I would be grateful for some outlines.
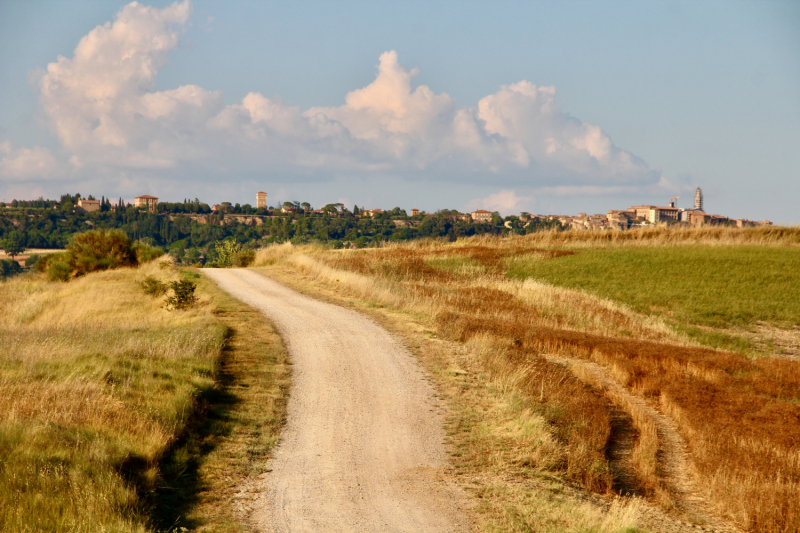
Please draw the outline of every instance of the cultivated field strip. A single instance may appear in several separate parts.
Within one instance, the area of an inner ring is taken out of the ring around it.
[[[659,472],[659,489],[668,491],[670,498],[682,513],[687,514],[701,520],[712,531],[738,532],[740,530],[716,516],[713,510],[703,496],[699,488],[700,479],[692,465],[685,441],[680,435],[674,422],[660,413],[641,398],[631,394],[617,382],[597,363],[550,354],[544,356],[550,361],[568,368],[584,382],[603,391],[608,397],[626,411],[637,413],[633,425],[639,431],[639,443],[647,429],[635,426],[652,425],[655,440],[652,460],[653,470]],[[630,456],[636,455],[635,451],[631,450]],[[629,456],[627,460],[635,460]]]

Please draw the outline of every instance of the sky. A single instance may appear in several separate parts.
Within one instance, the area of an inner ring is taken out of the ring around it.
[[[255,192],[267,191],[271,206],[284,201],[309,201],[314,207],[336,202],[370,208],[497,210],[506,215],[524,211],[542,214],[600,213],[642,204],[664,205],[676,195],[679,207],[692,207],[695,187],[703,188],[706,212],[797,225],[800,217],[800,1],[593,1],[539,2],[403,1],[157,1],[128,4],[102,0],[0,0],[0,200],[55,198],[66,192],[128,199],[147,193],[169,202],[197,197],[206,202],[255,203]]]

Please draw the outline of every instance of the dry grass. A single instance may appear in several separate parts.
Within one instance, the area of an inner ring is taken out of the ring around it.
[[[770,226],[739,228],[719,226],[704,226],[698,227],[657,225],[628,231],[546,231],[531,234],[525,237],[526,242],[542,246],[565,246],[569,248],[588,246],[655,246],[700,244],[709,246],[742,244],[794,246],[800,245],[800,228],[796,227]]]
[[[471,346],[478,364],[503,392],[523,397],[531,413],[545,421],[553,446],[544,438],[542,451],[527,455],[537,469],[557,472],[591,490],[607,492],[613,483],[607,467],[606,447],[610,432],[610,409],[616,400],[538,354],[548,353],[593,361],[607,369],[626,389],[658,407],[677,422],[708,500],[724,515],[751,531],[795,531],[800,529],[800,466],[797,451],[800,444],[800,363],[767,358],[751,360],[741,355],[698,347],[658,319],[636,313],[621,305],[576,291],[541,284],[504,279],[504,267],[517,255],[540,256],[543,261],[566,252],[546,248],[565,244],[577,246],[603,244],[662,246],[666,245],[736,243],[796,246],[800,240],[800,230],[783,228],[710,228],[674,230],[659,228],[637,232],[599,234],[572,232],[539,234],[517,239],[470,239],[450,245],[426,242],[361,252],[329,252],[313,248],[275,247],[258,252],[257,264],[283,262],[315,278],[337,285],[354,296],[431,320],[440,336]],[[640,413],[617,398],[616,402],[629,411],[642,434],[635,453],[640,491],[653,495],[659,492],[660,475],[653,465],[653,435]]]
[[[198,409],[203,412],[190,427],[162,469],[180,470],[171,490],[162,489],[157,496],[163,501],[170,498],[169,514],[161,517],[161,522],[178,530],[185,528],[193,531],[223,533],[242,533],[250,530],[242,518],[251,495],[242,488],[266,472],[268,459],[279,438],[284,422],[289,380],[288,354],[277,331],[261,312],[234,299],[204,276],[197,281],[200,291],[211,296],[214,316],[229,329],[216,373],[217,388]]]
[[[143,295],[137,282],[147,274],[168,280],[178,275],[151,262],[140,269],[123,269],[88,275],[68,284],[47,282],[26,275],[3,284],[0,305],[0,529],[4,531],[145,531],[149,529],[148,508],[141,497],[159,485],[158,462],[193,413],[195,397],[212,387],[216,363],[226,331],[204,304],[185,313],[171,313],[162,308],[162,302]]]

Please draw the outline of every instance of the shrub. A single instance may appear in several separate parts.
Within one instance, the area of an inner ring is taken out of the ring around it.
[[[66,263],[60,260],[56,260],[47,262],[47,274],[50,281],[68,281],[69,278],[72,271],[71,267]]]
[[[72,243],[68,245],[65,252],[45,255],[34,262],[37,272],[46,273],[51,281],[67,281],[70,276],[77,277],[91,272],[116,268],[137,266],[141,256],[143,263],[163,255],[163,250],[145,245],[134,246],[128,236],[122,230],[92,230],[74,235]]]
[[[140,242],[132,246],[135,253],[137,261],[140,264],[146,263],[156,259],[164,255],[165,251],[163,248],[149,245],[149,244]]]
[[[235,257],[241,250],[241,245],[232,238],[228,238],[222,241],[216,241],[215,247],[218,257],[215,263],[215,266],[222,268],[233,266],[233,261]]]
[[[166,302],[168,307],[172,307],[174,309],[185,310],[192,306],[196,301],[196,297],[194,293],[197,284],[187,280],[176,281],[170,282],[170,287],[173,291],[173,296],[167,297]]]
[[[53,253],[40,256],[39,260],[35,264],[34,266],[37,272],[42,273],[48,273],[49,265],[57,261],[68,264],[69,263],[68,256],[68,252],[59,252],[57,253]]]
[[[253,263],[255,259],[255,251],[251,249],[246,250],[242,250],[235,254],[232,261],[232,266],[237,267],[246,267]]]
[[[145,293],[154,297],[159,296],[166,294],[168,289],[168,285],[155,278],[151,276],[147,276],[141,283],[142,288]]]
[[[23,270],[22,269],[18,262],[12,259],[4,259],[0,261],[0,280],[8,276],[19,273]]]
[[[120,230],[92,230],[74,235],[73,242],[66,248],[70,258],[69,264],[72,268],[72,272],[76,277],[90,272],[138,265],[137,254],[132,245],[130,238]]]
[[[31,254],[25,261],[25,267],[30,268],[34,266],[40,260],[41,256],[37,254]]]

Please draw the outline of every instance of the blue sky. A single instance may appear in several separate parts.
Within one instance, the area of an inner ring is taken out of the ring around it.
[[[171,201],[196,196],[204,200],[253,203],[256,190],[268,190],[271,202],[304,199],[316,205],[338,201],[370,207],[489,209],[551,213],[599,212],[644,203],[665,204],[671,195],[681,195],[679,205],[688,206],[695,186],[704,188],[707,211],[737,217],[800,224],[800,2],[238,2],[144,3],[137,7],[115,1],[0,1],[0,198],[54,197],[66,191],[126,198],[149,193]],[[61,55],[65,60],[57,70],[46,71]],[[77,56],[76,49],[85,36],[90,41]]]

